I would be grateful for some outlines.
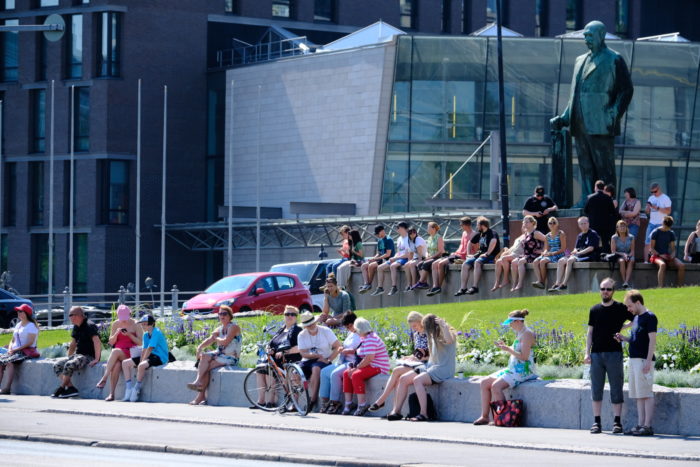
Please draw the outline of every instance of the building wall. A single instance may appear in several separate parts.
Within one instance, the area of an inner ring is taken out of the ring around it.
[[[395,49],[395,44],[290,59],[228,71],[227,82],[234,81],[233,142],[233,204],[237,206],[255,206],[258,144],[261,179],[260,190],[261,206],[282,207],[285,217],[290,216],[289,205],[290,201],[355,203],[358,215],[377,214],[384,151]],[[227,102],[227,134],[231,116],[229,87]],[[231,161],[228,138],[226,143],[227,161]],[[223,200],[228,203],[228,190]],[[225,190],[231,186],[228,178]]]

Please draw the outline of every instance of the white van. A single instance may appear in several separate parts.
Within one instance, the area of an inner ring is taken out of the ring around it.
[[[320,261],[311,261],[288,263],[278,264],[271,267],[269,272],[278,272],[294,274],[298,276],[301,281],[307,288],[311,294],[314,312],[321,313],[324,302],[324,295],[320,288],[325,284],[326,274],[326,266],[334,260],[324,260]]]

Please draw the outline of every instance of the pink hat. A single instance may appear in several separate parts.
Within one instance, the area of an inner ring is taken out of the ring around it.
[[[128,320],[131,316],[131,311],[129,307],[125,305],[120,305],[117,309],[117,316],[119,320],[124,321]]]

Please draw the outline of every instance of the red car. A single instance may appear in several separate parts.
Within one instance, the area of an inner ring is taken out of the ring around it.
[[[216,312],[221,305],[229,305],[234,313],[256,310],[262,310],[277,314],[282,313],[286,305],[292,305],[303,311],[312,309],[312,300],[309,290],[304,286],[296,275],[270,272],[233,275],[226,277],[214,283],[202,293],[185,302],[182,309],[183,312],[196,312],[203,313]]]

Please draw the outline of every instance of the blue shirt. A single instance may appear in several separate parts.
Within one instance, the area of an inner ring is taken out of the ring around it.
[[[162,364],[168,364],[168,352],[169,352],[166,340],[162,332],[158,329],[154,327],[150,336],[148,332],[143,334],[143,349],[152,348],[152,353],[160,358]]]
[[[384,255],[388,250],[391,250],[391,257],[395,256],[396,250],[394,242],[389,236],[383,238],[378,240],[377,245],[377,249],[380,255]]]

